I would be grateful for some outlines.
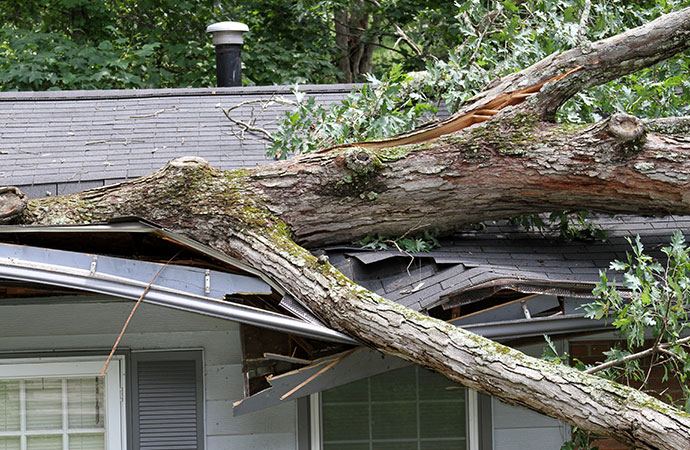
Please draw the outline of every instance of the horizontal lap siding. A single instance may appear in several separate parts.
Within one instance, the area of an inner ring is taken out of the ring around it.
[[[296,446],[296,409],[293,402],[240,417],[232,417],[232,404],[243,397],[243,384],[239,330],[237,324],[228,321],[142,304],[134,316],[120,344],[120,348],[129,349],[143,362],[148,358],[147,353],[169,350],[203,349],[203,379],[207,450],[251,449],[272,450],[294,450]],[[99,349],[103,355],[107,355],[131,309],[133,302],[104,303],[17,305],[0,305],[0,353],[21,351],[28,352],[41,352],[53,350],[78,350]],[[129,424],[131,432],[135,424]],[[174,448],[167,445],[162,448]]]

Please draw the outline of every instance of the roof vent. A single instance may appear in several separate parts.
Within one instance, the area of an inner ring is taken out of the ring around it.
[[[243,33],[249,31],[248,26],[242,23],[227,21],[215,23],[207,27],[206,32],[213,34],[213,41],[216,51],[216,60],[217,82],[218,87],[224,87],[241,86],[241,49],[243,42]]]

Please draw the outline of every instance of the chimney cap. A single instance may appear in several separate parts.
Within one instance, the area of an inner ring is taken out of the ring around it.
[[[230,44],[243,44],[243,33],[250,31],[247,25],[239,22],[225,21],[224,22],[220,22],[209,25],[206,30],[207,33],[213,33],[213,45]]]

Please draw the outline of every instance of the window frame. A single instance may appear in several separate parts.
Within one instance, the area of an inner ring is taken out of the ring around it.
[[[492,449],[491,397],[481,394],[475,390],[465,387],[466,440],[467,444],[467,450],[485,450]],[[317,392],[306,397],[299,399],[297,403],[298,415],[298,431],[308,430],[308,438],[303,440],[303,436],[298,436],[298,450],[323,450],[323,426],[321,392]]]
[[[99,376],[105,363],[104,357],[36,357],[34,358],[22,358],[0,359],[0,380],[83,377]],[[126,449],[127,437],[126,439],[125,362],[123,356],[115,356],[110,362],[105,374],[104,385],[106,450],[113,450]]]

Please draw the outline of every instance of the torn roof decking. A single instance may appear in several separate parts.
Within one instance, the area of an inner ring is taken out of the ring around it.
[[[226,118],[222,110],[244,102],[282,96],[294,101],[290,86],[263,87],[92,91],[76,91],[0,93],[0,185],[16,185],[31,197],[66,194],[145,175],[161,167],[171,159],[182,156],[200,156],[217,168],[230,169],[260,165],[272,161],[265,155],[267,142],[245,132],[246,139],[239,139],[242,130]],[[270,131],[276,129],[276,120],[292,107],[287,105],[275,103],[264,111],[259,104],[248,104],[231,112],[233,118],[247,122],[255,118],[257,125]],[[300,86],[300,90],[316,97],[319,103],[339,102],[346,97],[354,85]]]
[[[503,285],[507,290],[524,283],[524,292],[560,292],[564,295],[587,296],[599,278],[599,270],[607,270],[612,260],[624,260],[631,248],[626,239],[639,234],[647,252],[655,256],[661,256],[660,248],[669,244],[673,231],[690,231],[690,216],[672,216],[661,218],[648,218],[633,216],[606,217],[594,219],[609,234],[606,241],[576,242],[548,239],[537,233],[527,233],[519,227],[505,224],[489,225],[485,230],[462,232],[441,241],[441,247],[425,253],[416,254],[412,264],[410,257],[394,249],[379,251],[367,251],[353,247],[337,247],[327,250],[332,262],[349,277],[386,298],[417,310],[426,310],[442,304],[452,304],[464,299],[470,301],[476,298],[471,292],[484,288],[491,294]],[[621,278],[621,274],[611,273],[610,278]]]

